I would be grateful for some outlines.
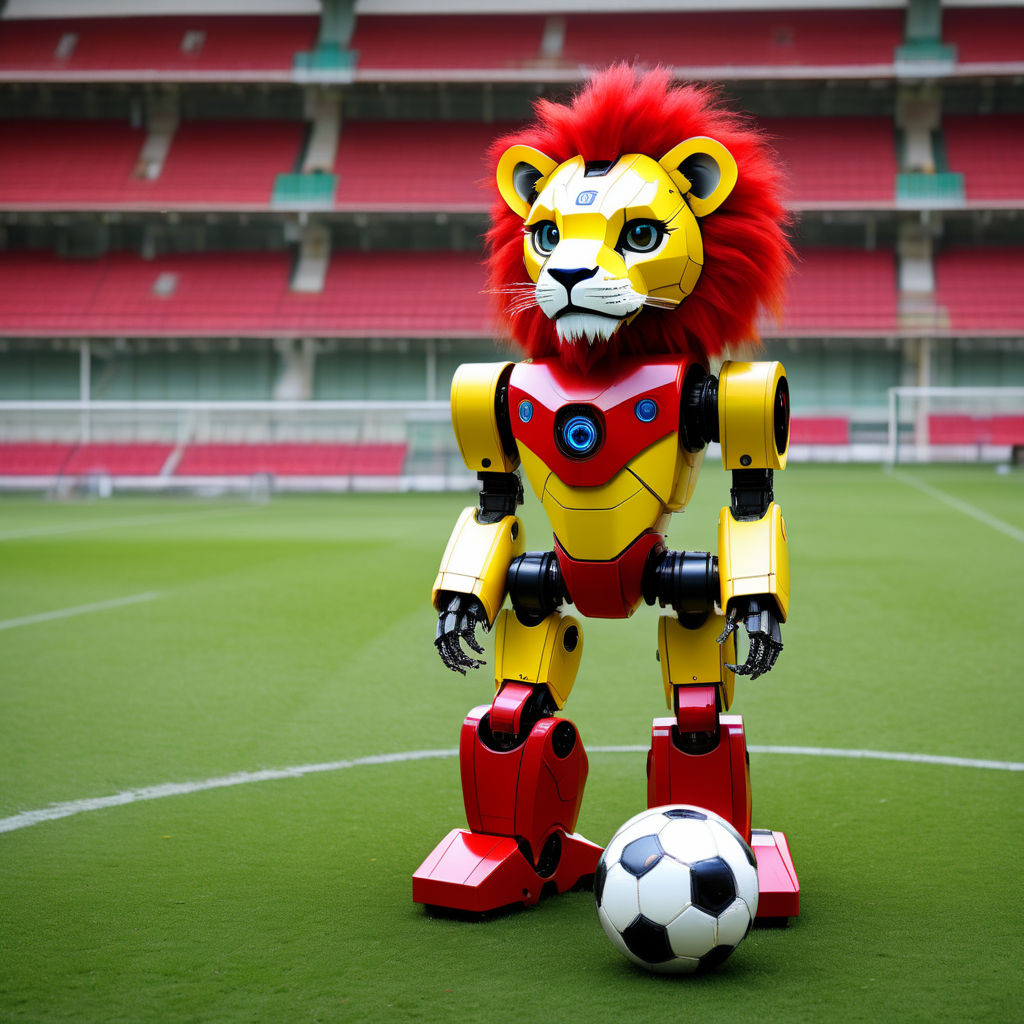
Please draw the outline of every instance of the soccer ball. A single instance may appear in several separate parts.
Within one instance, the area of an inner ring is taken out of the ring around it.
[[[759,890],[755,855],[736,829],[723,818],[707,810],[687,805],[670,805],[648,809],[629,820],[613,835],[596,869],[594,890],[599,919],[612,944],[632,962],[658,973],[687,973],[716,966],[727,958],[751,928],[756,913]]]

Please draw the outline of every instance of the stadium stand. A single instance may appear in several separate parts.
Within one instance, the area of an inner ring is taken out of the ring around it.
[[[963,70],[972,65],[983,65],[988,70],[992,70],[992,65],[1003,64],[1013,65],[1019,68],[1024,64],[1024,47],[1021,42],[1024,37],[1024,7],[1005,5],[997,7],[947,8],[943,10],[943,36],[945,41],[956,47],[957,60]]]
[[[407,448],[405,444],[316,444],[312,443],[242,444],[211,444],[186,445],[175,471],[175,476],[248,476],[263,473],[279,476],[400,476]]]
[[[7,158],[0,160],[0,205],[11,208],[58,209],[98,207],[218,209],[269,206],[277,173],[291,171],[305,136],[302,123],[282,121],[186,121],[177,128],[158,178],[145,178],[140,157],[147,133],[120,121],[10,120],[0,123]]]
[[[305,16],[197,16],[116,18],[107,17],[24,20],[5,20],[0,31],[0,79],[41,81],[68,79],[85,81],[137,79],[144,78],[158,81],[239,79],[255,81],[290,80],[294,53],[312,48],[317,36],[318,18]]]
[[[357,78],[370,80],[399,77],[401,72],[417,72],[416,77],[463,77],[471,73],[480,78],[499,78],[505,73],[538,69],[546,18],[538,15],[466,15],[402,14],[400,30],[395,17],[368,15],[358,17],[351,42],[352,49],[359,54]]]
[[[1011,415],[979,416],[945,414],[928,416],[929,443],[935,445],[1024,445],[1024,416]]]
[[[146,178],[139,156],[147,134],[121,121],[49,120],[0,121],[0,130],[13,158],[0,161],[0,205],[13,209],[120,208],[130,209],[266,207],[271,203],[276,174],[290,172],[299,157],[305,129],[302,123],[285,121],[188,121],[177,127],[157,178]],[[484,212],[490,200],[483,187],[484,153],[496,137],[515,126],[509,123],[406,121],[350,121],[344,124],[333,169],[340,179],[333,205],[345,210]],[[790,198],[795,207],[891,204],[897,167],[891,122],[883,118],[848,117],[840,119],[813,118],[763,119],[791,172]],[[1008,193],[1014,179],[1012,165],[1001,164],[998,171],[980,171],[979,178],[998,176]],[[975,127],[967,120],[966,151],[978,165],[976,136],[988,126]]]
[[[344,443],[283,443],[227,443],[188,444],[183,448],[174,470],[176,477],[207,476],[225,477],[270,474],[277,476],[399,476],[407,450],[406,444]],[[31,476],[36,477],[75,476],[102,473],[115,477],[156,477],[166,470],[175,445],[135,442],[74,444],[35,442],[0,442],[0,476]]]
[[[403,33],[395,33],[395,17],[367,15],[358,18],[351,46],[359,53],[358,78],[384,80],[413,72],[440,78],[527,78],[531,76],[578,77],[582,69],[630,59],[677,68],[726,69],[741,73],[748,68],[829,67],[890,67],[902,33],[902,12],[885,9],[865,11],[794,11],[692,12],[572,13],[547,19],[533,15],[404,15]]]
[[[853,333],[861,336],[896,331],[898,299],[895,258],[891,251],[881,249],[873,251],[838,247],[815,247],[802,249],[800,263],[791,281],[783,324],[771,333],[824,335]]]
[[[343,125],[334,170],[340,180],[334,204],[341,209],[389,209],[447,211],[485,211],[489,204],[489,194],[483,188],[484,161],[483,155],[497,136],[512,128],[511,124],[421,121],[375,122],[349,121]]]
[[[48,253],[0,253],[0,301],[4,310],[4,332],[10,337],[85,336],[234,336],[239,334],[261,337],[310,332],[330,337],[400,336],[486,337],[490,326],[483,274],[475,252],[421,252],[338,253],[330,264],[323,292],[301,293],[289,291],[290,259],[286,254],[259,252],[192,253],[145,260],[132,253],[114,253],[95,260],[62,260]]]
[[[168,444],[138,443],[90,443],[76,446],[60,469],[63,474],[82,475],[101,472],[114,476],[154,476],[159,474],[173,450],[173,446]]]
[[[789,201],[798,208],[821,205],[831,208],[858,204],[885,205],[892,204],[897,167],[892,121],[886,118],[853,116],[837,118],[767,118],[761,120],[790,172]]]
[[[26,205],[55,209],[82,202],[113,203],[123,202],[136,168],[145,133],[121,121],[6,120],[0,123],[0,130],[5,156],[0,161],[0,204],[11,207]]]
[[[932,0],[853,7],[719,9],[709,0],[680,11],[592,10],[584,0],[564,0],[553,13],[497,13],[486,0],[463,0],[460,14],[384,14],[375,0],[324,0],[323,15],[250,13],[240,0],[211,0],[208,15],[114,17],[109,0],[81,0],[99,17],[43,17],[19,0],[0,14],[0,399],[204,401],[444,398],[451,369],[464,359],[494,358],[492,300],[485,293],[479,243],[490,198],[481,186],[489,143],[527,116],[536,95],[562,95],[591,68],[619,59],[671,66],[679,78],[715,79],[763,124],[787,166],[799,258],[782,321],[763,325],[767,357],[785,360],[794,386],[793,443],[821,458],[884,434],[886,388],[903,383],[1024,384],[1024,247],[1020,243],[1024,114],[1017,77],[1024,73],[1024,5],[949,7]],[[0,412],[0,476],[151,472],[178,479],[265,473],[309,477],[408,469],[417,459],[377,452],[359,469],[357,446],[257,445],[258,432],[208,436],[231,444],[146,449],[139,435],[95,434],[81,447],[22,440],[40,434],[8,430]],[[976,415],[967,423],[935,422],[933,437],[988,437],[1018,445],[1018,419]],[[278,11],[311,7],[279,0]]]
[[[850,422],[847,417],[831,416],[796,416],[791,419],[790,442],[795,445],[847,445],[850,441]]]
[[[732,69],[804,67],[885,66],[892,64],[894,48],[902,39],[902,13],[898,10],[784,10],[700,11],[683,13],[575,14],[567,17],[563,61],[594,67],[631,57],[676,68]]]
[[[45,442],[1,442],[0,447],[0,476],[17,476],[52,477],[59,474],[74,450],[75,445],[67,443]]]
[[[0,296],[6,311],[6,331],[10,336],[235,335],[261,336],[310,332],[325,336],[486,337],[492,327],[482,270],[473,252],[339,252],[331,259],[322,293],[289,292],[290,260],[282,253],[196,253],[145,260],[129,253],[111,254],[98,260],[61,260],[49,254],[0,254]],[[835,248],[808,248],[792,282],[785,321],[778,330],[803,334],[826,331],[892,332],[897,327],[897,291],[893,252]]]
[[[1024,114],[945,115],[942,123],[949,169],[963,174],[966,199],[970,201],[1004,201],[1016,208],[1024,204]],[[999,148],[997,157],[993,149],[997,140]],[[1020,50],[1024,61],[1024,42]]]
[[[951,246],[939,252],[935,260],[936,286],[936,301],[946,312],[952,331],[978,332],[993,331],[1019,333],[1024,325],[1024,289],[1020,286],[1024,278],[1024,246],[983,247]]]

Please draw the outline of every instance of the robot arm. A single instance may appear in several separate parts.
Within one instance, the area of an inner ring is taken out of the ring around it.
[[[789,598],[789,563],[785,522],[773,494],[773,472],[785,468],[789,433],[788,383],[780,363],[725,363],[720,376],[718,399],[719,426],[724,468],[732,471],[731,505],[721,510],[718,533],[720,602],[728,621],[718,642],[723,643],[742,621],[751,641],[745,663],[730,667],[737,673],[755,678],[771,669],[782,649],[781,624],[787,618]]]
[[[507,418],[507,382],[512,363],[466,364],[459,368],[451,385],[452,420],[460,451],[468,468],[477,470],[481,486],[478,506],[464,509],[448,541],[432,591],[432,604],[439,614],[434,644],[448,669],[463,673],[484,663],[463,651],[462,640],[475,653],[484,653],[474,633],[479,623],[489,631],[505,598],[507,573],[512,560],[525,551],[525,536],[515,510],[522,501],[522,485],[515,471],[519,460]]]

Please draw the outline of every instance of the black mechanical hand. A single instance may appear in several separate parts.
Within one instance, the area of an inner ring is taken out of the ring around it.
[[[460,640],[464,640],[469,647],[478,654],[484,654],[484,649],[476,640],[475,629],[479,623],[487,632],[490,628],[483,607],[477,598],[463,594],[454,594],[444,609],[439,615],[436,636],[434,643],[446,667],[465,676],[467,669],[481,667],[486,662],[469,656],[462,648]]]
[[[739,675],[749,675],[753,679],[769,671],[773,666],[783,648],[780,623],[774,608],[769,601],[753,597],[732,602],[727,615],[726,626],[717,642],[722,645],[736,629],[742,620],[749,637],[750,644],[746,660],[742,665],[726,665]]]

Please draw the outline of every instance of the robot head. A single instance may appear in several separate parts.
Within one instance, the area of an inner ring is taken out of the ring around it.
[[[778,171],[759,134],[719,106],[705,89],[672,87],[667,71],[640,73],[621,65],[596,76],[569,106],[540,101],[534,126],[498,141],[492,151],[498,195],[488,236],[490,284],[510,332],[532,356],[555,355],[583,369],[615,353],[690,353],[707,358],[731,342],[756,339],[755,321],[762,307],[777,304],[791,254],[784,230],[786,216],[778,199]]]
[[[525,221],[524,260],[541,311],[553,322],[561,345],[605,343],[645,307],[673,310],[693,291],[703,267],[704,253],[698,219],[718,208],[736,185],[736,162],[722,145],[711,138],[693,138],[680,143],[658,161],[642,154],[629,154],[612,161],[586,162],[578,155],[560,164],[533,148],[514,144],[502,155],[497,168],[497,185],[506,204]]]

